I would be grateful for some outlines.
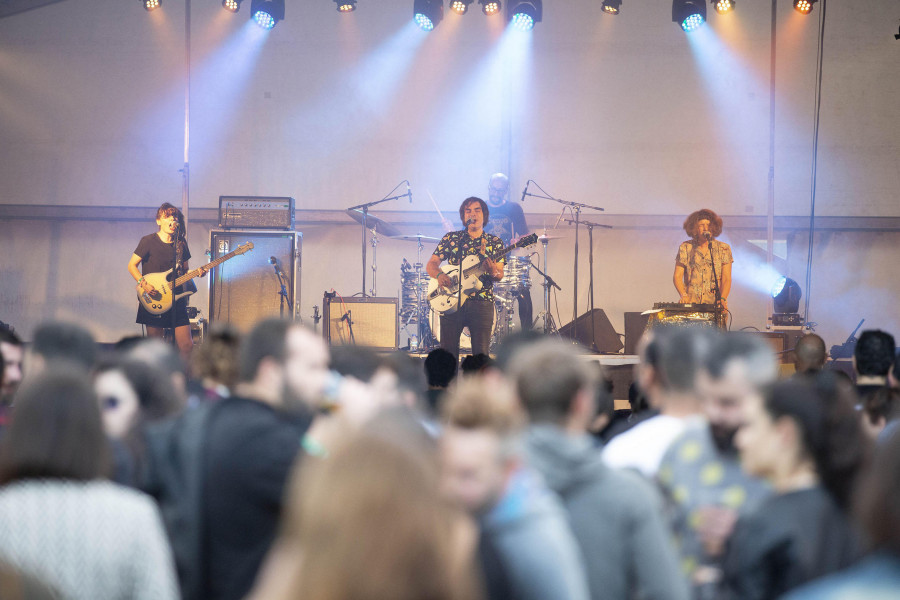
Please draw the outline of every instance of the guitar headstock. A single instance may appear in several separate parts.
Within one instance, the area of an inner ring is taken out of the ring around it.
[[[517,248],[522,248],[536,244],[538,240],[538,237],[536,233],[533,233],[529,235],[519,239],[514,246]]]
[[[239,247],[233,252],[237,255],[243,254],[253,249],[255,245],[251,242],[247,242]]]

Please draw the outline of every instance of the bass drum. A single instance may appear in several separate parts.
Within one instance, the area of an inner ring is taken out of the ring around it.
[[[432,332],[436,340],[440,343],[440,313],[433,310],[429,310],[430,315],[429,322]],[[468,327],[465,327],[460,337],[460,354],[467,353],[471,354],[472,346],[470,333]],[[494,304],[494,317],[490,337],[492,345],[490,350],[493,350],[493,343],[497,338],[497,331],[499,323],[497,303]]]

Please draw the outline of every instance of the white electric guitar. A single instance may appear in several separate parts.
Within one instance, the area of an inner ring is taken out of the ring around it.
[[[430,279],[426,296],[434,312],[451,314],[457,310],[460,299],[460,266],[452,265],[444,265],[440,269],[451,278],[451,287],[446,288],[439,285],[436,278]],[[480,278],[486,272],[483,266],[484,257],[480,255],[471,255],[464,258],[462,264],[462,292],[461,301],[463,305],[467,298],[481,290],[484,285]],[[535,232],[520,239],[516,243],[494,253],[488,257],[495,261],[517,248],[523,248],[537,243],[538,237]]]
[[[190,271],[172,281],[170,279],[173,269],[162,272],[146,274],[143,276],[145,281],[156,289],[152,292],[145,292],[139,284],[136,288],[139,302],[150,314],[159,315],[168,311],[174,302],[183,297],[193,294],[196,290],[196,286],[191,285],[194,289],[185,289],[179,292],[178,288],[198,276],[202,276],[213,268],[234,257],[252,250],[254,246],[252,242],[247,242],[229,253],[196,269]]]

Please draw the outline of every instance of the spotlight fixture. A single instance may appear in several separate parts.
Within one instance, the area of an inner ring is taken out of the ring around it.
[[[622,0],[603,0],[602,5],[602,11],[607,14],[615,15],[619,14]]]
[[[734,11],[736,2],[733,0],[710,0],[711,4],[713,4],[717,13],[720,14],[725,14]]]
[[[482,10],[484,14],[488,16],[492,16],[499,13],[502,7],[501,0],[478,0],[482,6]]]
[[[507,12],[509,20],[513,27],[521,31],[528,31],[533,29],[535,23],[542,21],[542,0],[510,0],[507,5]]]
[[[432,31],[439,23],[443,17],[443,4],[442,0],[414,0],[414,20],[419,27],[425,31]]]
[[[813,6],[818,0],[793,0],[794,9],[804,15],[809,14],[812,10]]]
[[[222,4],[224,9],[228,10],[230,12],[235,13],[239,11],[241,2],[243,0],[223,0]]]
[[[252,0],[251,7],[251,17],[259,26],[265,29],[273,29],[278,22],[284,19],[285,11],[285,5],[284,0]]]
[[[356,10],[357,0],[334,0],[337,6],[338,12],[345,13],[352,12]]]
[[[673,0],[672,13],[672,20],[676,23],[686,32],[690,32],[698,28],[704,24],[706,20],[706,5],[705,0]]]
[[[148,12],[159,8],[161,4],[161,0],[141,0],[142,5]]]
[[[781,277],[775,284],[772,289],[772,295],[774,302],[774,313],[772,316],[772,322],[773,326],[802,326],[800,317],[798,313],[800,300],[802,295],[800,286],[795,280],[785,277]]]
[[[457,14],[462,15],[466,13],[470,4],[471,4],[472,0],[450,0],[449,8],[453,12]]]

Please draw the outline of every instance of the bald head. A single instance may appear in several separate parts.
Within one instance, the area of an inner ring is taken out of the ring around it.
[[[794,351],[795,355],[795,368],[798,373],[821,370],[824,366],[827,355],[825,343],[821,337],[815,334],[811,333],[803,336],[797,341]]]

